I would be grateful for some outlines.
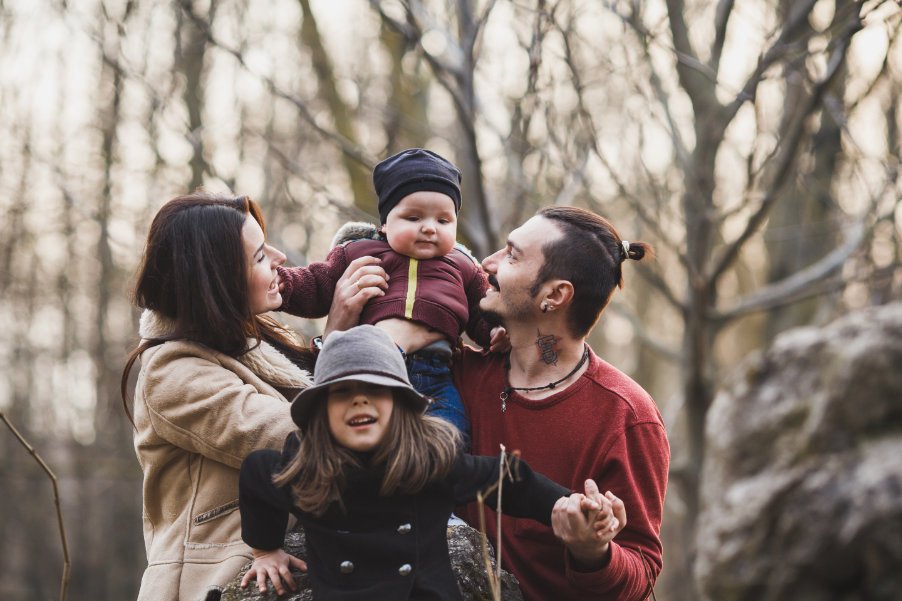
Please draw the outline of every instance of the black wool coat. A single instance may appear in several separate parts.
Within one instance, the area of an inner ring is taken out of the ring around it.
[[[369,600],[461,600],[450,562],[447,543],[447,522],[454,506],[473,501],[478,491],[488,489],[497,479],[499,471],[498,457],[459,455],[449,475],[412,495],[379,496],[379,491],[384,471],[378,468],[351,469],[342,496],[346,511],[334,504],[319,518],[294,507],[289,487],[275,487],[271,476],[282,469],[298,450],[297,436],[290,435],[281,454],[274,451],[256,451],[246,458],[241,468],[239,494],[243,540],[254,549],[271,550],[282,546],[289,513],[298,517],[306,532],[309,577],[315,599],[332,601]],[[502,491],[503,511],[512,516],[530,518],[549,525],[554,502],[571,491],[534,472],[522,461],[518,461],[517,481],[505,480]]]

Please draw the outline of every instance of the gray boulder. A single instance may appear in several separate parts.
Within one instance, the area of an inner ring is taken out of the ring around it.
[[[707,417],[707,459],[703,471],[703,508],[699,519],[696,577],[705,598],[717,601],[877,601],[902,599],[902,303],[851,313],[827,327],[798,329],[781,335],[764,355],[748,362],[738,380],[716,398]]]
[[[464,601],[488,601],[492,598],[482,556],[481,535],[477,530],[465,525],[457,525],[448,527],[448,542],[452,568],[457,576],[459,588]],[[241,572],[223,591],[221,601],[312,601],[313,597],[308,578],[304,572],[294,572],[298,587],[297,592],[277,597],[270,582],[268,592],[261,595],[254,585],[241,590],[239,582],[251,564],[247,564]],[[501,598],[505,601],[522,601],[522,597],[516,577],[505,571],[501,571]],[[306,557],[305,537],[302,531],[291,531],[286,537],[284,549],[288,552],[302,559]],[[495,561],[493,549],[489,546],[490,560],[494,569]]]

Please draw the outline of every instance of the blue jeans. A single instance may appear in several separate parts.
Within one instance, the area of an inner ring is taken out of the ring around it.
[[[461,449],[465,451],[469,449],[470,424],[459,393],[453,383],[450,367],[450,345],[445,343],[441,345],[431,345],[421,350],[406,356],[408,375],[415,390],[424,395],[432,398],[433,402],[427,410],[427,414],[443,419],[456,427],[460,433],[462,442]]]

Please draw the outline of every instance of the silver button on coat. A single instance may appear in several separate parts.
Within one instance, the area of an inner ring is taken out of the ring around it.
[[[397,532],[400,534],[407,534],[411,532],[412,530],[412,526],[410,523],[406,523],[399,526],[398,525]]]
[[[404,564],[399,568],[398,573],[402,576],[407,576],[411,574],[413,570],[412,566],[409,564]]]
[[[344,560],[346,561],[341,562],[340,567],[340,572],[343,574],[351,574],[354,570],[354,564],[350,561]]]

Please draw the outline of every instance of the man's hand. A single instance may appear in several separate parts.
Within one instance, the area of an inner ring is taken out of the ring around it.
[[[356,259],[350,263],[341,278],[337,281],[333,298],[323,335],[324,340],[331,331],[342,331],[358,325],[360,314],[365,304],[371,299],[383,296],[388,286],[387,282],[389,275],[377,264],[381,261],[375,257],[365,256]]]
[[[575,562],[576,568],[585,571],[593,571],[605,565],[610,549],[610,542],[626,526],[626,512],[622,501],[609,491],[602,496],[594,480],[588,479],[585,484],[586,494],[575,493],[568,497],[562,497],[556,504],[552,513],[552,527],[555,534],[565,545]]]
[[[272,580],[276,593],[281,596],[286,592],[282,584],[283,579],[294,592],[297,588],[289,568],[293,567],[303,571],[307,571],[307,564],[302,560],[287,553],[281,549],[266,551],[252,549],[254,560],[251,567],[242,579],[240,584],[241,588],[246,588],[251,581],[256,578],[258,589],[261,593],[266,592],[266,579]]]
[[[489,349],[491,352],[504,353],[510,350],[511,346],[509,337],[505,328],[501,326],[495,326],[490,333],[490,342]]]

